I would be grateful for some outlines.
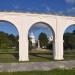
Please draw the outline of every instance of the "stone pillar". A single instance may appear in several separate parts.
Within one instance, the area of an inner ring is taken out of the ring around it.
[[[38,39],[38,49],[40,49],[40,43]]]
[[[20,35],[19,40],[19,61],[29,61],[28,54],[28,38],[27,33],[28,32],[24,31],[21,30],[20,34],[19,37]]]
[[[56,60],[63,60],[63,26],[62,19],[59,17],[57,17],[56,28],[55,41],[55,45],[54,58]]]

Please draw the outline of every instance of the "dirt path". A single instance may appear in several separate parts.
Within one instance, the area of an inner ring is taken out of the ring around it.
[[[19,63],[0,63],[0,71],[3,72],[1,71],[9,72],[12,71],[10,72],[15,71],[27,71],[40,70],[49,70],[57,68],[64,68],[68,69],[71,68],[75,68],[75,60],[71,60],[73,61],[58,61],[44,62],[33,62]]]

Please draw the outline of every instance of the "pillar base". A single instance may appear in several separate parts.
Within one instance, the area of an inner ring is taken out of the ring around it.
[[[19,61],[29,61],[29,58],[25,59],[23,58],[19,58]]]
[[[54,58],[54,60],[58,60],[59,61],[60,60],[64,60],[64,58]]]

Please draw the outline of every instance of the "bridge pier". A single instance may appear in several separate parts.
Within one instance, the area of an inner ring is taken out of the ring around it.
[[[63,24],[62,26],[63,22],[62,24],[62,19],[59,18],[61,17],[57,17],[57,21],[56,25],[57,23],[56,28],[55,41],[55,45],[54,56],[54,60],[63,60],[64,59],[63,56]]]
[[[28,52],[28,36],[26,35],[28,35],[26,31],[22,30],[20,31],[19,44],[19,61],[29,61]],[[23,28],[24,28],[24,27],[23,26]]]
[[[56,39],[55,43],[55,47],[54,56],[54,60],[63,60],[64,59],[63,56],[63,41],[60,39]]]

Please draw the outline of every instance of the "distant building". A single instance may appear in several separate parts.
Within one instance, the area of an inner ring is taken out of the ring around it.
[[[38,39],[38,47],[36,48],[40,49],[40,43]]]
[[[53,41],[53,36],[50,36],[49,39],[49,43]]]
[[[33,32],[31,32],[30,36],[31,40],[30,40],[32,43],[32,47],[34,48],[36,44],[35,36]]]

